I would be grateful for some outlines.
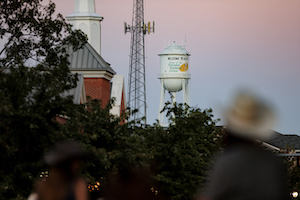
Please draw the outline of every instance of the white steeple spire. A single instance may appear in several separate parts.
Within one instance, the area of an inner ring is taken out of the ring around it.
[[[95,13],[95,5],[94,0],[75,0],[75,7],[74,11],[75,13],[79,12],[86,13]]]
[[[74,29],[79,29],[85,33],[88,37],[88,41],[95,50],[100,54],[101,52],[101,27],[100,23],[103,19],[103,17],[95,13],[95,4],[94,0],[75,0],[74,13],[71,14],[66,17],[70,23],[71,24],[72,24]]]

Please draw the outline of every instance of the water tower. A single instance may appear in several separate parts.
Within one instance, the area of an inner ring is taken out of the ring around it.
[[[166,90],[172,93],[173,99],[173,103],[176,102],[176,93],[183,90],[183,103],[189,104],[189,84],[190,75],[188,70],[189,66],[189,58],[190,54],[186,51],[184,46],[177,45],[175,41],[170,45],[166,46],[163,52],[159,54],[160,58],[160,73],[158,78],[161,80],[161,91],[159,111],[159,115],[158,120],[162,126],[163,120],[163,113],[160,113],[164,106],[165,102],[165,92]]]

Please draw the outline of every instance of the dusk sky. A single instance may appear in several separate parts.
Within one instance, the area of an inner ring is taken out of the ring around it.
[[[157,78],[160,71],[158,54],[164,50],[164,45],[171,44],[174,40],[179,44],[185,44],[187,52],[191,53],[189,67],[191,76],[190,87],[191,106],[196,106],[202,109],[211,108],[216,118],[221,118],[222,110],[227,104],[236,90],[242,87],[250,88],[271,102],[276,109],[278,117],[278,122],[274,130],[284,134],[300,134],[300,83],[299,79],[300,71],[300,0],[168,0],[144,0],[145,12],[145,22],[156,21],[156,32],[146,36],[146,75],[148,111],[147,120],[151,125],[158,117],[158,112],[160,93],[160,82]],[[127,78],[128,76],[130,47],[130,33],[124,34],[124,21],[131,25],[132,18],[133,0],[95,0],[96,12],[105,18],[102,22],[102,40],[101,55],[117,73],[125,75],[126,93],[128,90]],[[52,0],[57,4],[56,9],[65,16],[73,13],[75,0]],[[178,102],[182,101],[182,91],[178,95]],[[224,125],[223,120],[218,125]]]

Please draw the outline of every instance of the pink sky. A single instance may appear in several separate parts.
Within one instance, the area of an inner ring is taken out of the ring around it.
[[[158,116],[158,108],[160,91],[160,83],[157,77],[159,70],[159,58],[157,54],[163,51],[164,45],[174,41],[180,44],[186,39],[186,50],[191,53],[190,61],[191,85],[191,105],[203,108],[213,108],[216,117],[221,117],[221,107],[227,103],[235,90],[243,86],[250,87],[272,102],[278,110],[279,122],[275,130],[285,134],[300,134],[299,122],[300,118],[300,91],[299,87],[300,63],[300,0],[188,0],[184,1],[174,0],[144,0],[145,8],[145,22],[156,21],[156,34],[146,35],[146,56],[148,116],[148,122],[152,123]],[[133,0],[95,0],[96,12],[105,18],[102,24],[102,56],[118,74],[125,74],[126,81],[129,65],[130,34],[124,35],[123,26],[124,21],[131,24]],[[65,16],[73,12],[75,0],[53,0],[57,6],[57,10]],[[180,92],[177,96],[183,96]]]

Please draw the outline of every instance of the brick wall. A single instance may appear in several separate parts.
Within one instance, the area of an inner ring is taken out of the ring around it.
[[[110,98],[110,81],[106,80],[108,79],[100,78],[84,78],[84,80],[86,96],[89,96],[93,99],[100,99],[102,102],[102,107],[106,107],[104,106],[109,102]]]

